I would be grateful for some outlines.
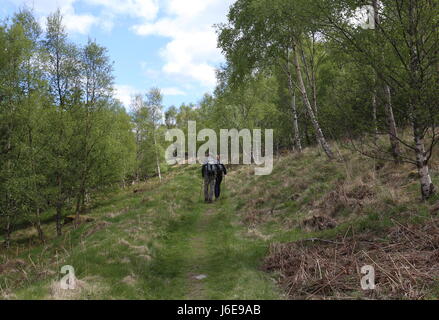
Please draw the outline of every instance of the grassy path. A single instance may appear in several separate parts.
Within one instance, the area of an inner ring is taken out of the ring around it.
[[[245,230],[236,221],[231,195],[226,191],[221,200],[212,204],[205,204],[200,199],[196,199],[187,213],[183,213],[182,219],[167,230],[167,241],[158,256],[155,267],[150,271],[162,273],[171,266],[174,271],[167,274],[164,283],[173,282],[179,288],[177,298],[184,299],[282,299],[280,291],[270,277],[259,269],[268,245],[263,241],[245,237]],[[181,177],[186,185],[195,185],[199,184],[197,177],[191,174]],[[187,189],[188,194],[182,196],[193,197],[193,190]]]
[[[90,215],[97,221],[82,225],[77,231],[72,227],[66,229],[63,237],[46,246],[36,246],[24,251],[17,258],[31,260],[17,282],[17,273],[0,274],[0,297],[24,299],[238,299],[282,299],[280,290],[270,276],[259,269],[267,250],[268,242],[248,236],[248,230],[240,223],[235,213],[237,196],[226,190],[221,200],[212,204],[205,204],[200,196],[200,179],[198,166],[176,171],[168,175],[165,182],[151,181],[145,184],[140,192],[129,189],[113,195],[96,204]],[[72,265],[81,284],[79,290],[66,292],[59,289],[60,270],[63,265]],[[53,225],[47,225],[48,230],[54,230]],[[197,279],[198,275],[207,277]]]
[[[188,274],[187,272],[188,289],[186,294],[186,298],[194,300],[206,299],[206,287],[205,283],[207,276],[208,278],[207,271],[200,262],[205,260],[208,254],[208,250],[206,240],[206,229],[210,222],[208,215],[204,213],[198,220],[194,230],[194,234],[189,241],[189,245],[192,253],[188,262]]]
[[[431,219],[430,208],[437,199],[424,204],[412,200],[418,192],[417,182],[398,178],[402,168],[388,168],[379,173],[375,172],[375,163],[358,162],[355,158],[346,164],[331,163],[309,151],[300,157],[292,155],[278,160],[272,175],[255,177],[249,168],[236,168],[228,173],[226,189],[220,201],[206,205],[201,197],[201,181],[198,166],[174,168],[165,174],[163,184],[156,178],[132,187],[105,194],[95,199],[88,215],[92,222],[85,223],[76,229],[70,224],[64,226],[63,237],[56,237],[54,222],[48,219],[43,226],[48,241],[44,244],[38,243],[32,226],[17,230],[13,235],[15,247],[0,253],[0,299],[131,299],[135,300],[178,299],[285,299],[285,295],[269,274],[260,270],[270,242],[293,242],[305,237],[330,238],[355,230],[355,234],[372,231],[384,235],[394,224],[394,220],[420,223]],[[338,227],[331,229],[311,232],[302,227],[305,219],[327,212],[337,217]],[[67,265],[73,266],[80,285],[77,290],[67,292],[60,290],[61,268]],[[402,187],[393,187],[394,178],[404,181]],[[349,179],[344,176],[349,171]]]

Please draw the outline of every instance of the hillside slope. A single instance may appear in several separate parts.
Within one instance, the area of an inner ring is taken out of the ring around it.
[[[53,245],[36,246],[29,250],[22,248],[18,255],[13,250],[2,256],[0,275],[3,298],[18,299],[278,299],[283,297],[272,279],[259,268],[267,247],[262,243],[239,237],[240,227],[234,223],[235,218],[231,204],[230,194],[226,190],[224,199],[210,206],[201,201],[201,180],[198,166],[176,170],[168,175],[161,185],[155,180],[126,190],[100,203],[86,216],[94,222],[84,223],[77,231],[69,224],[66,234]],[[64,264],[74,266],[78,285],[76,290],[65,291],[60,288],[61,268]],[[30,230],[23,230],[14,234],[16,241],[29,236]],[[46,225],[46,231],[54,226]]]
[[[50,245],[35,244],[33,228],[25,228],[14,233],[16,247],[1,254],[0,279],[2,297],[8,299],[253,299],[408,298],[433,298],[438,295],[439,263],[439,221],[431,210],[434,200],[429,203],[419,202],[416,176],[409,167],[384,164],[349,156],[346,161],[329,162],[315,150],[309,149],[302,155],[286,155],[277,160],[272,176],[254,177],[251,167],[232,167],[225,181],[223,198],[211,205],[205,204],[201,196],[201,180],[198,167],[173,168],[161,185],[156,179],[99,200],[87,216],[90,220],[76,229],[67,224],[65,235]],[[374,265],[377,275],[377,291],[362,291],[360,267],[365,264]],[[60,289],[61,268],[64,264],[73,266],[78,280],[76,291]],[[43,226],[47,232],[53,229],[52,221]]]
[[[419,187],[416,170],[409,165],[398,165],[378,162],[353,155],[347,151],[338,155],[345,160],[329,162],[312,149],[308,149],[303,155],[289,155],[278,160],[273,175],[253,178],[244,174],[237,174],[234,193],[242,195],[237,202],[236,211],[243,223],[253,235],[266,240],[270,247],[263,266],[264,270],[277,275],[278,282],[291,299],[350,299],[355,298],[378,299],[428,299],[437,297],[439,292],[439,225],[437,197],[432,198],[429,202],[422,202],[419,195]],[[361,289],[360,281],[363,276],[361,268],[367,265],[373,266],[376,274],[376,289],[367,291]]]

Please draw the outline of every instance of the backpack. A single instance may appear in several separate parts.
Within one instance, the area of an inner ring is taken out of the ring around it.
[[[222,174],[227,175],[227,170],[224,164],[220,163],[216,165],[217,167],[217,173],[221,173],[219,174],[224,175]]]
[[[217,166],[216,164],[212,164],[206,163],[208,164],[204,164],[202,168],[202,177],[205,177],[205,175],[211,176],[215,174],[216,174],[217,170]]]

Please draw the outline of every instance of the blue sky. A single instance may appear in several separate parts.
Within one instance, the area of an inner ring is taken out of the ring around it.
[[[225,22],[228,8],[235,0],[1,0],[0,17],[7,17],[24,5],[33,9],[38,19],[43,24],[47,15],[58,8],[62,11],[71,40],[79,44],[84,44],[89,37],[108,48],[110,56],[115,63],[114,67],[116,95],[128,108],[131,95],[137,93],[144,93],[152,86],[161,88],[164,95],[164,103],[166,107],[173,105],[179,106],[183,103],[197,103],[206,92],[212,92],[216,84],[215,69],[225,60],[216,46],[216,36],[213,24]]]

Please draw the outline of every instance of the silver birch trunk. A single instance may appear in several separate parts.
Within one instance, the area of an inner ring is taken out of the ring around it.
[[[415,144],[416,162],[420,179],[421,189],[422,198],[425,200],[431,197],[435,192],[435,188],[432,182],[429,169],[427,156],[426,155],[424,143],[422,136],[419,132],[420,130],[414,124],[414,138]]]
[[[293,125],[295,141],[295,145],[299,153],[303,152],[302,151],[302,148],[300,136],[298,121],[298,117],[296,105],[296,97],[295,90],[293,90],[292,100],[291,104],[293,115]]]
[[[399,140],[397,139],[398,135],[396,123],[393,111],[391,94],[390,87],[386,84],[384,88],[386,97],[385,109],[389,132],[389,137],[391,148],[392,155],[395,160],[398,164],[400,161],[400,149]]]
[[[288,78],[288,83],[291,96],[291,106],[293,118],[293,128],[294,140],[294,144],[299,153],[303,152],[302,151],[302,148],[299,129],[298,118],[296,102],[296,91],[293,82],[292,76],[290,70],[290,63],[288,58],[287,74]]]
[[[424,126],[420,125],[423,118],[419,96],[421,89],[422,81],[420,77],[420,72],[421,72],[419,52],[417,46],[416,38],[418,34],[417,23],[415,16],[416,7],[416,1],[410,0],[409,5],[409,38],[410,60],[410,70],[411,74],[410,85],[411,92],[410,101],[412,118],[414,143],[415,143],[416,164],[418,169],[419,176],[421,187],[421,193],[424,200],[429,199],[435,192],[435,186],[433,185],[429,170],[427,152],[425,151],[424,138]]]
[[[297,80],[299,89],[301,93],[303,100],[305,106],[309,117],[314,128],[317,140],[330,160],[335,158],[333,153],[323,134],[322,130],[316,117],[310,102],[303,79],[301,67],[299,61],[299,53],[297,50],[296,46],[294,46],[293,54],[294,58],[294,63],[297,75]]]
[[[377,117],[377,92],[375,87],[373,92],[372,99],[372,113],[374,129],[375,139],[376,140],[378,136],[378,132]]]
[[[155,128],[154,129],[153,135],[154,141],[154,146],[156,159],[157,171],[159,177],[160,183],[162,180],[160,165],[159,157],[157,147],[156,135]]]
[[[396,123],[394,116],[393,110],[391,93],[390,86],[384,83],[384,92],[386,101],[384,106],[389,133],[389,137],[391,148],[392,157],[393,157],[396,163],[401,162],[400,155],[401,154],[400,145],[398,138],[397,139],[398,135]],[[378,2],[377,0],[372,0],[372,6],[374,9],[374,15],[376,32],[378,32],[378,28],[380,24],[380,20]],[[382,63],[385,59],[384,52],[382,52]]]

